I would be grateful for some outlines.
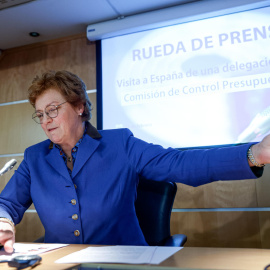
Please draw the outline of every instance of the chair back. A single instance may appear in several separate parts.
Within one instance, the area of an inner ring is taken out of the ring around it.
[[[138,184],[137,193],[137,198],[135,204],[136,213],[139,221],[140,226],[145,237],[147,243],[151,246],[163,246],[168,238],[171,236],[170,231],[170,223],[171,213],[175,197],[177,190],[177,185],[173,182],[162,182],[151,180],[145,179],[141,177]]]

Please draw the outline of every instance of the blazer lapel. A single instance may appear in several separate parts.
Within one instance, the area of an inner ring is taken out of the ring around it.
[[[94,152],[100,143],[98,140],[102,137],[96,129],[89,123],[91,122],[86,121],[85,123],[87,127],[87,134],[82,141],[79,147],[72,173],[72,178],[73,176],[74,178],[84,165],[85,163],[90,157]],[[49,147],[51,150],[47,156],[45,156],[45,158],[52,168],[62,176],[70,181],[72,181],[65,163],[63,159],[59,154],[59,150],[54,147],[52,141]]]
[[[72,178],[74,178],[78,173],[87,161],[95,151],[99,145],[100,143],[98,140],[94,139],[87,135],[86,135],[82,141],[78,149],[78,150],[75,163],[73,169],[72,174]]]
[[[59,151],[59,150],[54,147],[49,152],[49,153],[45,158],[55,172],[61,175],[68,180],[71,181],[71,178],[69,174],[66,166],[62,157],[60,156]]]

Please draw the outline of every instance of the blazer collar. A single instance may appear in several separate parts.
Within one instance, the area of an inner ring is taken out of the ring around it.
[[[93,154],[100,143],[98,139],[102,138],[102,137],[95,127],[94,127],[87,121],[85,122],[87,129],[87,130],[86,134],[90,136],[85,136],[80,145],[72,173],[72,177],[75,177],[90,157]],[[52,150],[49,153],[46,157],[46,159],[55,170],[64,177],[69,180],[71,180],[70,176],[62,158],[59,154],[59,150],[54,147],[53,146],[53,142],[51,142],[48,148]]]
[[[98,132],[96,128],[92,126],[90,122],[86,121],[85,123],[87,130],[86,132],[91,138],[96,139],[100,139],[102,137],[100,133]]]

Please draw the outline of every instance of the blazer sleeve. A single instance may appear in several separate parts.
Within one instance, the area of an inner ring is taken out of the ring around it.
[[[125,145],[127,157],[134,166],[136,166],[136,171],[146,178],[153,179],[159,181],[171,181],[183,183],[194,187],[220,180],[232,180],[253,179],[262,174],[262,170],[252,170],[248,164],[247,155],[247,151],[251,144],[247,144],[239,146],[228,147],[207,149],[189,150],[182,151],[171,148],[166,149],[161,146],[148,143],[134,137],[130,131],[125,132]]]

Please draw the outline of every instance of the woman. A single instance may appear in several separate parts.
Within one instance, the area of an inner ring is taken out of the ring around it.
[[[29,89],[29,100],[36,110],[32,118],[40,124],[47,136],[47,140],[26,149],[24,159],[2,192],[0,198],[0,242],[7,252],[12,252],[15,232],[14,225],[20,222],[24,213],[33,202],[45,229],[45,242],[66,243],[76,243],[124,245],[147,245],[139,226],[135,211],[134,204],[139,175],[159,181],[174,181],[196,186],[218,180],[241,179],[254,178],[261,175],[263,170],[259,163],[269,163],[270,159],[269,148],[270,138],[266,137],[261,143],[252,146],[253,159],[249,160],[247,156],[248,149],[251,149],[251,144],[235,147],[218,149],[186,151],[182,152],[170,148],[166,150],[160,146],[149,144],[134,137],[128,129],[97,131],[89,122],[91,114],[91,104],[86,93],[85,85],[79,77],[67,71],[51,72],[44,73],[41,77],[36,77]]]

